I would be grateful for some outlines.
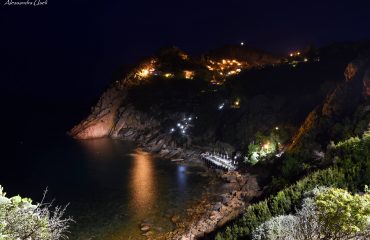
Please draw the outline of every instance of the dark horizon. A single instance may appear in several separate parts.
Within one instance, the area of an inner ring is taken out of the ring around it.
[[[284,54],[310,45],[323,46],[336,42],[355,41],[370,38],[367,30],[370,17],[368,2],[349,4],[345,2],[310,2],[305,5],[300,3],[276,2],[263,3],[251,2],[231,2],[227,4],[218,4],[214,2],[197,2],[175,3],[168,1],[141,3],[124,3],[116,1],[104,2],[79,0],[58,2],[51,1],[45,6],[9,6],[1,4],[0,8],[1,30],[0,50],[2,54],[0,59],[1,69],[0,77],[7,96],[28,97],[61,101],[66,94],[72,99],[80,101],[85,98],[89,101],[100,94],[112,79],[113,75],[122,65],[131,64],[156,52],[159,48],[174,45],[191,55],[197,55],[226,44],[237,44],[243,41],[246,45],[275,53]]]

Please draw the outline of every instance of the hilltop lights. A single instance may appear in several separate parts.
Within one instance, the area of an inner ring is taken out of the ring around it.
[[[195,74],[194,71],[190,71],[186,70],[185,69],[184,74],[185,79],[193,79]]]
[[[301,54],[301,52],[299,51],[295,52],[293,52],[288,55],[291,57],[300,56]]]
[[[151,73],[150,69],[146,68],[139,70],[136,74],[136,76],[140,79],[146,78],[149,77],[150,73]]]
[[[208,60],[208,65],[206,66],[208,70],[214,72],[215,74],[214,76],[218,75],[218,79],[216,76],[217,79],[214,79],[214,83],[212,82],[210,83],[217,85],[222,85],[225,79],[230,76],[239,74],[242,70],[243,69],[248,67],[248,64],[245,62],[239,62],[238,60],[234,59],[222,59],[218,61],[212,60]]]
[[[135,73],[135,77],[141,80],[147,78],[155,72],[155,68],[156,60],[155,61],[154,59],[149,62],[143,65],[141,69],[140,69]]]
[[[170,73],[166,73],[165,72],[164,77],[169,78],[175,77],[174,76],[174,74]]]

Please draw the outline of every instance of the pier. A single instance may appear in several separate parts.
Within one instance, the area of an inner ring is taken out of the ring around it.
[[[215,166],[215,167],[224,169],[230,171],[234,171],[237,169],[236,164],[236,162],[231,159],[226,155],[218,154],[217,153],[213,154],[207,152],[201,154],[201,158],[208,164]]]

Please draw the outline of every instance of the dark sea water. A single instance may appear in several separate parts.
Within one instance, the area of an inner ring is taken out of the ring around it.
[[[30,197],[36,201],[40,201],[44,190],[48,188],[47,201],[55,199],[55,203],[59,205],[69,204],[67,214],[72,216],[76,222],[72,225],[70,239],[113,239],[145,239],[141,234],[139,227],[140,223],[145,222],[151,223],[155,232],[164,232],[173,230],[175,226],[170,219],[173,215],[185,216],[186,210],[208,191],[214,191],[218,184],[209,185],[210,179],[200,167],[178,165],[167,160],[159,159],[136,148],[134,143],[105,139],[89,141],[77,141],[66,136],[65,131],[74,120],[63,110],[56,112],[46,109],[37,110],[29,109],[21,113],[16,111],[3,125],[5,134],[2,143],[0,182],[4,187],[9,196],[19,194],[24,197]]]

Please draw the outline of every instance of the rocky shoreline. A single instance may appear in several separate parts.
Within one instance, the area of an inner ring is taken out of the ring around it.
[[[166,235],[165,239],[188,240],[198,239],[206,235],[223,226],[228,222],[234,219],[242,213],[250,200],[261,193],[260,188],[256,180],[256,176],[250,175],[248,174],[242,175],[238,172],[227,172],[217,171],[218,176],[223,179],[228,186],[220,196],[220,200],[209,204],[205,203],[201,213],[194,217],[191,222],[187,222],[179,224],[180,227],[174,231]]]
[[[223,191],[217,195],[215,201],[209,202],[209,197],[204,196],[199,202],[187,210],[187,217],[183,218],[176,215],[170,217],[171,222],[177,227],[174,231],[165,233],[154,234],[151,224],[143,222],[139,227],[143,235],[148,239],[163,239],[189,240],[198,239],[210,233],[223,226],[228,222],[234,219],[242,213],[250,200],[255,197],[258,197],[261,193],[261,189],[257,181],[257,176],[248,173],[242,174],[237,171],[228,172],[217,169],[208,169],[209,173],[214,175],[223,181],[224,185]],[[184,150],[180,148],[172,150],[158,152],[157,156],[168,159],[185,159],[179,163],[175,164],[194,164],[198,165],[203,163],[199,158],[200,150]],[[142,149],[149,150],[147,147]]]

